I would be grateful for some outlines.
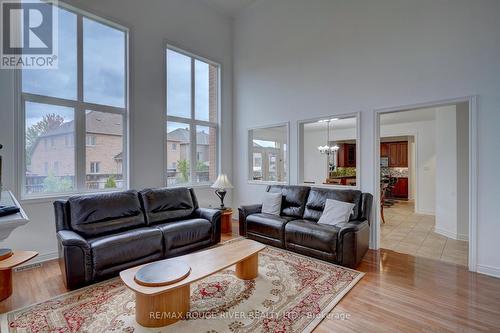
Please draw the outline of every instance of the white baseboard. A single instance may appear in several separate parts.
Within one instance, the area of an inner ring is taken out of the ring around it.
[[[477,273],[479,273],[490,276],[498,278],[500,278],[500,268],[493,267],[485,265],[479,265],[478,263],[477,268]]]
[[[468,241],[468,235],[458,234],[442,229],[438,228],[436,228],[435,227],[434,232],[444,236],[448,238],[455,239],[455,240]]]
[[[40,254],[27,262],[17,267],[19,267],[20,268],[34,264],[56,259],[58,258],[58,253],[56,252],[52,252],[48,253]]]

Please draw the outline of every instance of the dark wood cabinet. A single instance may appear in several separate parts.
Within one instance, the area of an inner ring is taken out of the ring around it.
[[[356,167],[356,144],[351,144],[345,143],[339,145],[338,158],[338,164],[336,164],[340,167]]]
[[[398,178],[398,180],[394,187],[392,191],[392,196],[398,198],[408,198],[408,178]]]
[[[380,151],[382,157],[389,157],[389,167],[408,167],[408,142],[388,142],[386,143],[381,143]]]
[[[389,157],[389,147],[387,143],[381,143],[380,151],[381,157]]]

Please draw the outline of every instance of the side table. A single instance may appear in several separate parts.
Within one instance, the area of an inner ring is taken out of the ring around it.
[[[38,253],[33,251],[13,251],[11,256],[5,259],[0,261],[0,302],[12,295],[12,269],[17,266],[29,260],[38,255]]]
[[[222,209],[221,224],[221,233],[232,233],[232,214],[233,212],[231,208],[227,208],[223,210]]]

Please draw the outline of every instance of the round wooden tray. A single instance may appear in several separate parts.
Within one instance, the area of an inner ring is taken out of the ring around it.
[[[190,274],[191,268],[188,264],[183,261],[174,259],[167,259],[164,260],[145,265],[137,271],[134,278],[135,282],[141,285],[149,287],[157,287],[172,284],[182,280]]]

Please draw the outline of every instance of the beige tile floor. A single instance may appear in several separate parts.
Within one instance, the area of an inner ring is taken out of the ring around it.
[[[434,232],[435,221],[434,216],[415,214],[413,203],[411,202],[400,201],[390,208],[384,207],[384,214],[386,223],[381,225],[381,247],[387,249],[402,253],[444,261],[467,266],[468,256],[468,242],[451,239]]]

